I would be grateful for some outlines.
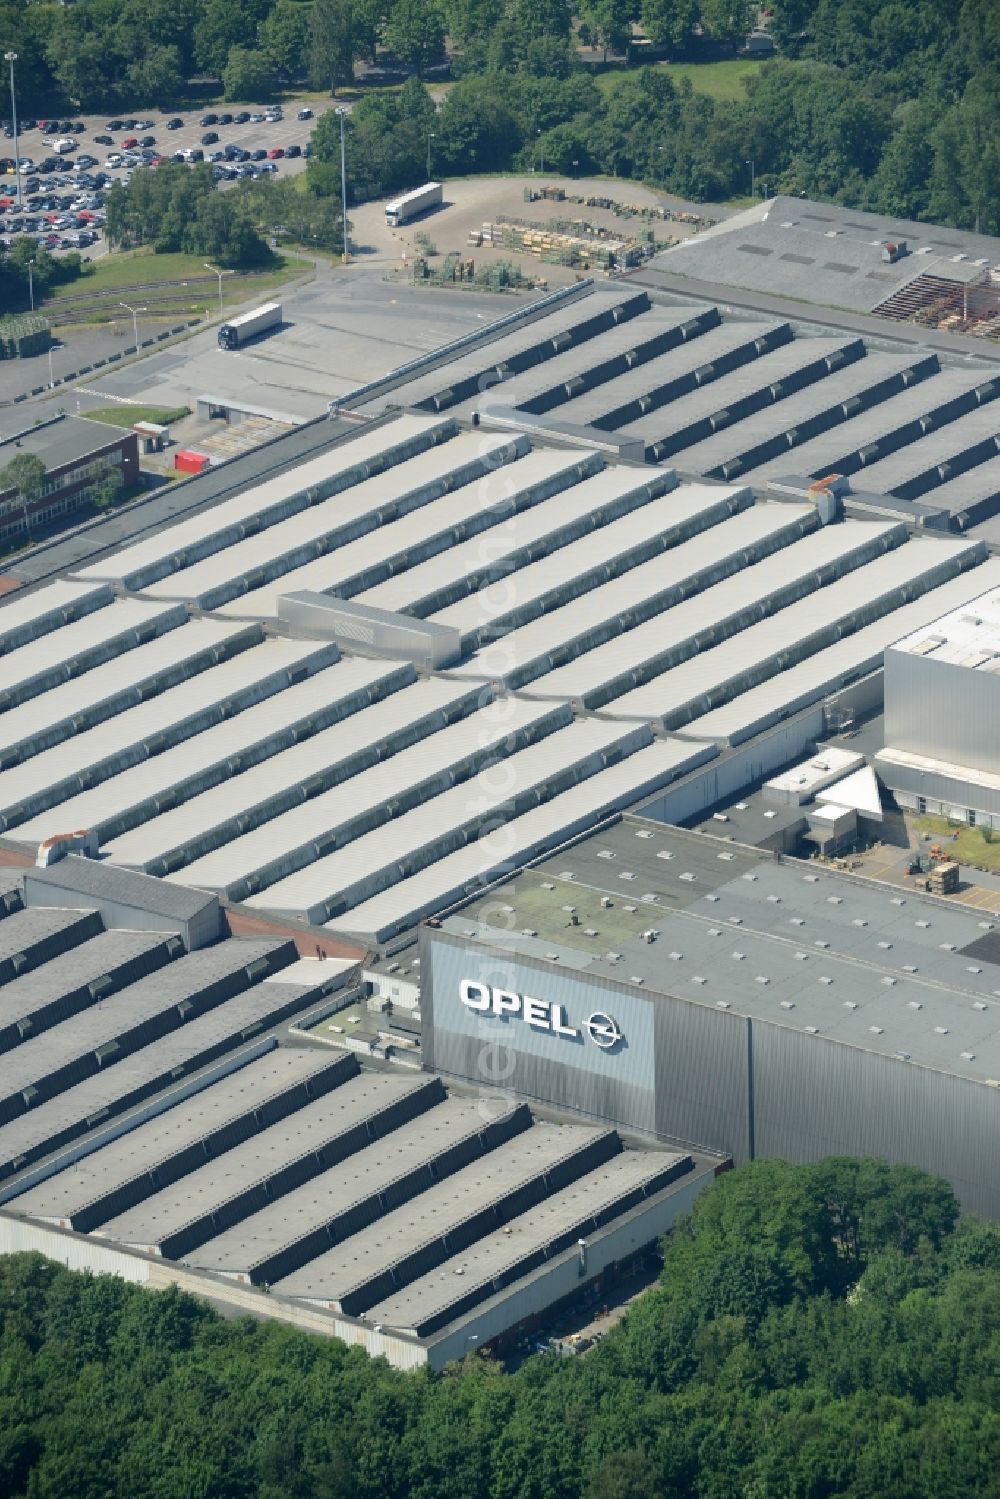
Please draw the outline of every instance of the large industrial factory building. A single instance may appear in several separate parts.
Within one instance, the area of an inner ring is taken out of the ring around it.
[[[0,1249],[29,1248],[154,1286],[173,1281],[230,1305],[340,1336],[409,1367],[516,1340],[647,1254],[717,1172],[755,1157],[875,1154],[944,1174],[969,1210],[1000,1215],[995,1170],[1000,1100],[1000,891],[975,903],[838,869],[829,856],[888,832],[904,810],[940,810],[967,823],[999,817],[994,697],[1000,569],[990,528],[999,505],[1000,362],[988,341],[957,360],[900,326],[878,334],[663,290],[655,263],[641,282],[569,288],[358,393],[335,414],[175,490],[172,522],[146,524],[141,506],[12,563],[0,621]]]

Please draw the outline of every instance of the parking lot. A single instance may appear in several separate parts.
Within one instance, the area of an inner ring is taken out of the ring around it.
[[[105,252],[103,195],[115,181],[127,181],[132,171],[148,169],[183,152],[201,152],[205,161],[228,152],[232,160],[214,162],[223,188],[239,177],[267,173],[289,176],[304,169],[306,149],[315,123],[311,105],[285,105],[278,120],[267,120],[268,105],[158,112],[120,119],[107,115],[60,119],[46,124],[28,119],[19,127],[17,149],[21,165],[22,205],[18,208],[13,136],[0,139],[0,219],[0,237],[7,239],[28,234],[53,251],[78,249],[92,258]],[[53,141],[73,141],[73,149],[56,152]],[[47,157],[54,163],[51,170],[38,170]],[[300,109],[310,111],[307,119],[298,118]],[[34,170],[24,170],[26,160]]]

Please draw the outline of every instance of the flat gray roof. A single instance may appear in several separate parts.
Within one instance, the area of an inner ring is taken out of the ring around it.
[[[842,353],[851,349],[858,341],[847,337],[798,337],[707,382],[699,381],[698,388],[615,429],[618,436],[634,436],[650,444],[663,440],[669,441],[671,451],[681,448],[683,439],[677,436],[695,423],[726,412],[731,405],[759,394],[761,406],[771,404],[783,397],[782,382],[819,361],[830,361],[830,369],[835,368]],[[605,409],[611,409],[610,400],[617,387],[624,387],[624,378],[602,388],[601,396],[609,398]],[[814,375],[814,380],[828,379],[829,369]],[[697,352],[698,344],[691,345],[692,356]]]
[[[250,1275],[255,1268],[314,1232],[343,1218],[347,1222],[352,1209],[383,1194],[391,1194],[392,1186],[417,1172],[422,1188],[429,1186],[428,1164],[463,1141],[480,1134],[488,1122],[513,1115],[521,1106],[514,1100],[469,1100],[450,1096],[421,1115],[414,1124],[402,1126],[187,1254],[186,1260],[197,1267],[230,1275]],[[382,1217],[383,1205],[374,1203],[373,1217]]]
[[[780,196],[761,203],[660,254],[652,264],[670,272],[754,290],[777,291],[797,300],[868,312],[899,288],[924,273],[964,280],[988,266],[1000,264],[1000,240],[990,236],[789,197]],[[882,260],[882,242],[907,243],[910,253],[892,263]]]
[[[7,1175],[44,1151],[82,1134],[106,1115],[121,1112],[125,1107],[253,1036],[286,1015],[305,1007],[319,988],[323,975],[318,973],[316,987],[262,983],[226,1001],[204,1015],[40,1105],[26,1115],[0,1127],[0,1174]]]
[[[344,1070],[349,1059],[345,1055],[301,1047],[280,1047],[206,1086],[201,1091],[121,1135],[14,1199],[15,1211],[72,1227],[75,1217],[122,1186],[151,1175],[176,1156],[288,1094],[322,1073]]]
[[[45,888],[80,895],[82,903],[106,901],[130,907],[137,907],[168,920],[189,920],[214,903],[214,897],[204,892],[179,885],[169,885],[145,875],[118,868],[113,864],[70,854],[54,865],[30,870],[33,900],[43,901]]]
[[[424,1246],[445,1241],[449,1232],[482,1210],[570,1162],[572,1158],[601,1137],[613,1132],[580,1126],[538,1123],[497,1151],[425,1191],[412,1202],[384,1215],[380,1220],[312,1260],[301,1269],[274,1283],[279,1294],[334,1304]]]
[[[985,406],[966,413],[956,420],[861,469],[855,476],[855,489],[870,488],[878,492],[903,492],[916,481],[926,481],[918,487],[921,497],[926,496],[927,503],[934,503],[937,498],[936,487],[947,472],[948,465],[962,459],[980,447],[995,457],[1000,446],[1000,401],[993,401]],[[933,398],[934,384],[928,388],[927,394]]]
[[[560,963],[623,982],[638,977],[651,990],[982,1081],[1000,1078],[1000,958],[985,956],[981,940],[998,926],[982,912],[838,871],[754,850],[717,838],[629,815],[617,824],[527,872],[487,898],[513,905],[512,927],[522,924],[560,948]],[[446,919],[445,929],[487,941],[487,929],[475,921],[483,900]],[[507,951],[521,951],[518,932],[489,929],[488,942]],[[569,945],[562,908],[570,891],[581,922]],[[650,946],[625,924],[639,920],[658,934]],[[598,931],[595,939],[580,939],[583,927]],[[612,896],[612,910],[601,909],[600,896]]]
[[[98,1003],[36,1036],[30,1037],[6,1057],[0,1073],[0,1101],[39,1083],[73,1061],[87,1057],[178,1006],[183,1008],[176,1018],[177,1028],[211,1003],[214,988],[232,980],[234,989],[246,987],[273,968],[275,960],[288,957],[287,941],[232,939],[183,955],[170,964],[117,991],[108,1003]],[[116,1061],[115,1051],[100,1060],[107,1067]]]
[[[471,382],[476,390],[483,375],[488,379],[510,361],[517,368],[557,356],[565,338],[596,315],[628,311],[632,305],[641,306],[645,294],[630,288],[601,286],[592,288],[585,295],[540,316],[526,319],[510,332],[500,334],[459,355],[441,366],[416,375],[398,386],[389,394],[377,394],[368,404],[382,410],[388,403],[432,410],[446,410],[455,405],[464,382]],[[684,311],[685,321],[695,315],[691,308]]]
[[[0,988],[0,1027],[6,1028],[36,1016],[47,1007],[104,977],[119,975],[138,959],[153,955],[161,948],[166,961],[168,942],[179,940],[162,931],[104,931],[38,968],[21,975]]]
[[[592,1233],[595,1225],[625,1210],[634,1200],[656,1190],[670,1172],[691,1158],[676,1154],[626,1151],[546,1198],[504,1226],[460,1251],[449,1261],[376,1303],[366,1315],[368,1321],[419,1334],[422,1324],[438,1321],[479,1289],[485,1298],[528,1271],[542,1257],[546,1258],[571,1235]]]
[[[20,956],[33,966],[58,951],[64,951],[82,937],[86,927],[94,923],[94,913],[82,909],[76,910],[44,908],[18,910],[0,924],[0,965],[6,964],[9,959]],[[21,884],[19,876],[15,884]]]
[[[59,418],[25,430],[0,442],[0,469],[21,452],[39,457],[50,472],[131,436],[130,430],[72,415],[65,415]]]
[[[752,453],[766,441],[797,433],[797,429],[814,417],[826,420],[834,427],[849,416],[852,403],[891,379],[900,377],[918,361],[912,356],[903,354],[869,353],[866,357],[745,419],[672,455],[672,459],[680,470],[722,476],[723,466],[744,459],[748,471],[752,471]],[[885,398],[875,391],[871,398],[871,411],[864,414],[872,421],[877,421],[878,402]],[[977,383],[976,376],[965,376],[971,386]]]
[[[600,334],[587,343],[485,392],[468,405],[483,408],[496,404],[529,409],[551,392],[552,406],[559,420],[589,425],[596,415],[618,404],[618,399],[603,399],[619,392],[625,401],[671,379],[702,368],[705,378],[711,378],[712,360],[737,357],[738,351],[746,358],[753,358],[755,342],[774,335],[781,325],[774,322],[746,322],[735,320],[699,332],[682,344],[596,387],[594,391],[566,402],[568,392],[598,364],[626,349],[635,349],[661,332],[664,326],[678,326],[690,314],[687,309],[654,308],[617,328]]]
[[[185,1176],[182,1180],[102,1224],[99,1236],[153,1250],[198,1220],[217,1211],[242,1194],[268,1183],[277,1173],[299,1161],[322,1161],[323,1150],[336,1149],[338,1139],[367,1124],[374,1125],[378,1115],[408,1096],[429,1090],[436,1092],[437,1080],[426,1077],[410,1078],[367,1073],[352,1080]]]
[[[870,486],[861,460],[865,455],[873,465],[879,453],[877,444],[897,441],[904,428],[910,427],[910,443],[920,436],[922,423],[936,412],[942,412],[937,434],[940,439],[953,423],[959,432],[972,415],[970,410],[957,415],[941,409],[963,398],[974,407],[974,394],[981,386],[988,389],[993,377],[975,367],[943,370],[884,400],[867,410],[802,443],[790,457],[786,454],[749,468],[746,477],[756,485],[788,473],[790,467],[812,476],[822,476],[839,469],[856,475],[855,487],[861,490]]]

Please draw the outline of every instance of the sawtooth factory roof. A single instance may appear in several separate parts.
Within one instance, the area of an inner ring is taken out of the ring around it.
[[[0,831],[26,851],[73,829],[90,829],[110,864],[223,896],[258,915],[337,928],[368,947],[402,933],[516,860],[534,859],[711,760],[740,730],[701,736],[689,726],[729,706],[758,722],[762,693],[773,718],[819,700],[875,663],[883,646],[995,584],[984,544],[938,531],[915,534],[901,519],[831,517],[808,495],[762,497],[746,485],[699,479],[538,433],[476,431],[437,409],[404,413],[343,435],[323,453],[24,595],[0,604],[12,619],[0,679],[7,706],[0,728]],[[594,289],[508,333],[512,378],[543,386],[577,359],[586,395],[590,365],[632,382],[644,359],[657,380],[675,355],[689,371],[673,392],[681,404],[805,345],[788,323],[734,323],[714,309],[663,310],[642,289]],[[303,639],[281,609],[285,593],[303,588],[447,629],[458,655],[434,671],[345,635]],[[992,387],[984,370],[932,372],[925,354],[866,353],[858,341],[822,339],[806,362],[781,365],[793,385],[812,370],[804,395],[849,378],[855,405],[869,375],[918,383],[870,412],[939,389],[952,403],[985,402]],[[774,378],[770,411],[746,419],[759,435],[781,405],[800,399]],[[500,342],[462,356],[468,373],[496,355]],[[465,389],[464,377],[426,402],[442,408]],[[689,359],[703,337],[712,361]],[[419,378],[446,382],[448,366]],[[740,421],[710,440],[729,442]]]

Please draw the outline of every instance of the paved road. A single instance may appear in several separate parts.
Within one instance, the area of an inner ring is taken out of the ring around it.
[[[200,331],[182,343],[112,372],[100,372],[86,382],[88,391],[103,400],[117,396],[165,406],[194,405],[202,394],[238,399],[299,421],[324,414],[331,400],[413,358],[511,311],[525,299],[387,284],[380,269],[357,267],[331,269],[323,262],[314,281],[281,293],[285,324],[281,330],[237,352],[221,351],[214,326]]]

